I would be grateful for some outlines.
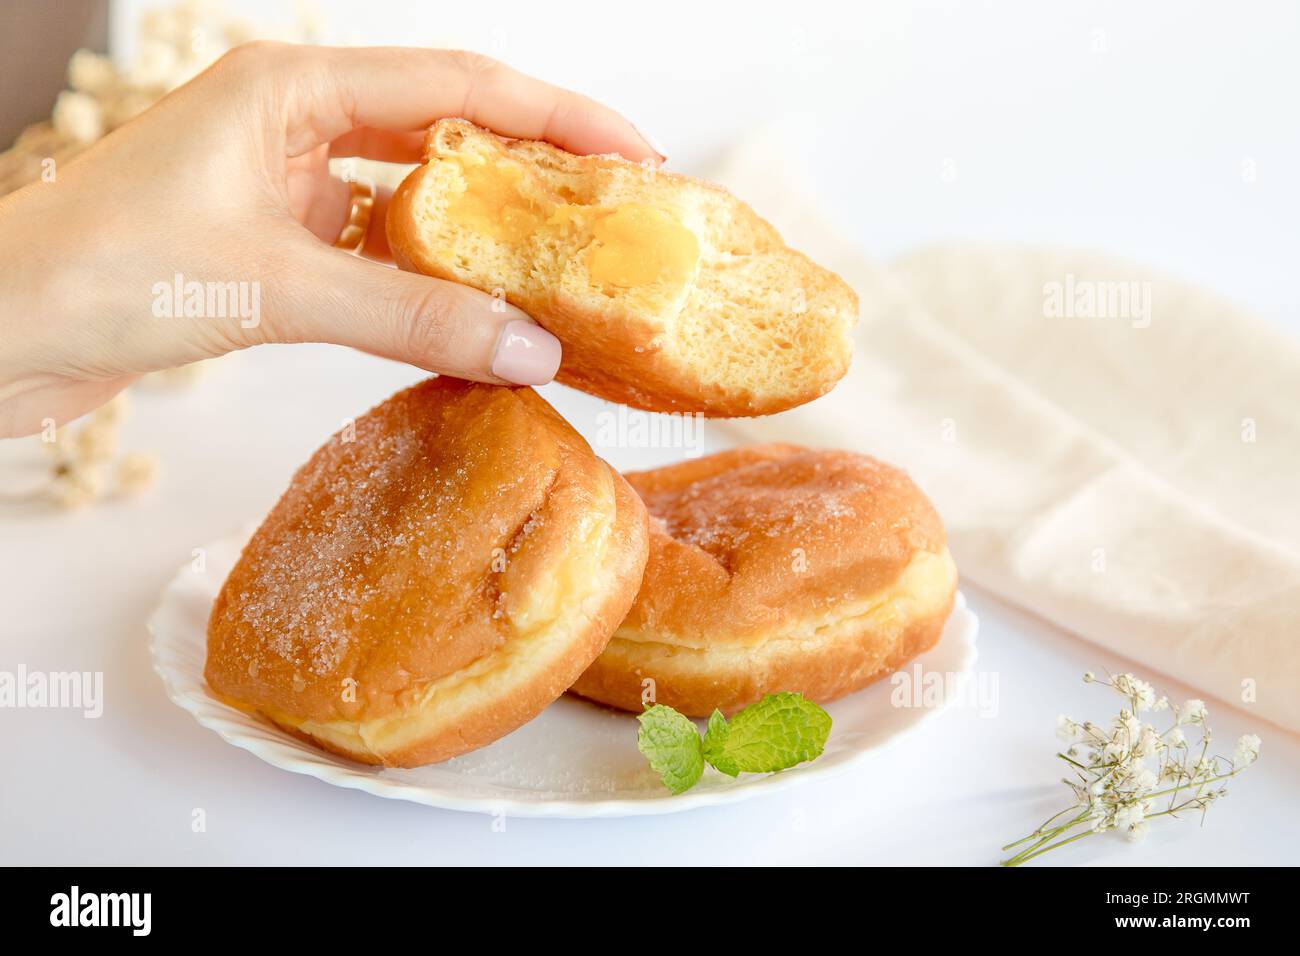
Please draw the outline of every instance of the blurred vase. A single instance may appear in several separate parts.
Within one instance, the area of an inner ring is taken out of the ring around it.
[[[6,92],[0,99],[0,150],[7,149],[27,125],[49,118],[59,92],[66,88],[66,71],[69,58],[79,47],[106,52],[109,17],[109,0],[4,0],[0,5],[0,88]]]

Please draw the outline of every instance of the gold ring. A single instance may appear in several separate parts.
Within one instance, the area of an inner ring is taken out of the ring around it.
[[[348,181],[350,192],[350,204],[348,218],[333,246],[358,256],[364,247],[372,215],[376,191],[375,182],[367,180],[356,179]]]

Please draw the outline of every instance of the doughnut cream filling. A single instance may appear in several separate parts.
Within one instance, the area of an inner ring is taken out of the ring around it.
[[[612,293],[656,284],[679,288],[688,282],[701,259],[698,237],[671,213],[651,205],[631,202],[610,207],[551,201],[522,188],[523,169],[519,166],[467,154],[445,159],[457,167],[464,190],[450,202],[446,216],[462,228],[517,246],[535,243],[557,243],[581,249],[590,283]]]
[[[845,603],[822,616],[800,621],[779,632],[755,638],[711,637],[618,629],[605,653],[655,653],[672,658],[674,666],[716,668],[720,662],[734,660],[739,668],[758,655],[787,653],[791,651],[814,652],[833,644],[853,642],[861,633],[899,632],[911,622],[942,612],[950,601],[957,570],[947,547],[941,552],[919,551],[914,555],[895,581],[888,587],[861,601]]]
[[[342,720],[321,721],[306,720],[266,707],[257,708],[270,719],[351,753],[367,753],[379,759],[452,730],[531,680],[534,674],[545,670],[569,656],[575,634],[580,634],[598,611],[602,597],[617,588],[617,562],[608,560],[616,522],[616,499],[612,475],[606,470],[599,489],[592,489],[593,500],[571,538],[563,560],[550,568],[547,576],[532,583],[525,594],[518,594],[506,615],[513,632],[502,646],[454,673],[412,687],[398,696],[397,710],[387,715],[358,722]]]

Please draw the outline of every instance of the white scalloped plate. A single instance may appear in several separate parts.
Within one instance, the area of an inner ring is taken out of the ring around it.
[[[636,749],[637,724],[632,716],[565,696],[528,724],[487,747],[441,764],[414,769],[377,768],[354,763],[314,749],[260,720],[217,701],[207,693],[203,675],[207,618],[220,584],[233,567],[248,533],[222,539],[206,547],[204,571],[183,567],[163,593],[149,623],[154,664],[172,701],[192,714],[201,725],[274,766],[343,787],[447,809],[537,817],[605,817],[661,814],[737,801],[843,771],[893,743],[954,702],[955,694],[939,705],[902,707],[891,705],[891,683],[885,680],[828,706],[834,726],[822,757],[782,773],[731,778],[709,769],[699,784],[683,795],[671,796]],[[964,682],[976,662],[977,621],[961,594],[938,645],[918,660],[923,673],[939,672]]]

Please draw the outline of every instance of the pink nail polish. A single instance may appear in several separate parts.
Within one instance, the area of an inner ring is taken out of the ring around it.
[[[490,369],[494,376],[519,385],[542,385],[551,381],[558,370],[561,358],[561,346],[559,340],[536,324],[521,320],[512,320],[504,326],[497,342]]]
[[[661,164],[667,160],[667,154],[664,148],[659,144],[657,140],[643,131],[636,124],[632,124],[634,129],[638,135],[657,155]]]

